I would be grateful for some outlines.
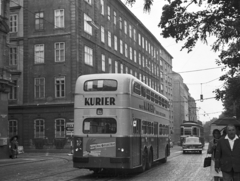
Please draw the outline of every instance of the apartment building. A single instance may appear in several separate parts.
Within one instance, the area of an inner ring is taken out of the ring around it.
[[[17,43],[22,54],[22,62],[16,70],[20,72],[18,75],[18,84],[22,83],[22,97],[13,102],[9,108],[10,116],[9,120],[20,126],[15,127],[21,139],[21,144],[26,148],[32,149],[49,148],[66,148],[69,144],[69,135],[66,131],[66,124],[73,122],[73,107],[75,82],[79,75],[98,73],[127,73],[133,75],[157,91],[161,92],[171,100],[172,96],[172,80],[171,76],[172,66],[172,57],[156,38],[126,6],[119,0],[83,0],[79,1],[71,0],[66,1],[60,0],[24,0],[22,5],[19,1],[17,4],[24,7],[18,11],[23,10],[23,39],[21,39],[21,33],[17,34],[15,38],[11,38],[12,43]],[[173,124],[173,110],[171,116]],[[13,14],[17,8],[10,12]],[[18,22],[22,22],[19,17]],[[174,126],[170,126],[172,130]]]

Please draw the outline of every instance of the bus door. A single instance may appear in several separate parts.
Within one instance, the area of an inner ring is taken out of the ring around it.
[[[131,143],[132,141],[131,145],[132,147],[131,151],[132,149],[132,165],[133,167],[138,166],[141,164],[141,121],[142,120],[134,118],[136,119],[133,119],[133,125],[132,123],[133,132],[133,136],[131,140],[132,140]]]

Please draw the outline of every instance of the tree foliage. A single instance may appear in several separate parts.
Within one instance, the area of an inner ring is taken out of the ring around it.
[[[208,44],[208,37],[215,37],[215,41],[212,45],[212,50],[219,53],[219,60],[216,61],[217,65],[223,66],[226,71],[226,73],[219,79],[225,83],[221,91],[220,89],[215,89],[216,98],[222,100],[227,114],[231,114],[230,105],[232,106],[234,102],[238,110],[240,106],[240,53],[240,0],[168,0],[168,4],[163,7],[163,10],[159,24],[162,30],[162,36],[165,38],[174,38],[176,42],[181,41],[185,42],[182,49],[187,49],[189,53],[196,45],[197,41],[201,41]],[[144,0],[144,10],[150,11],[153,0]],[[127,0],[128,3],[133,4],[136,0]]]

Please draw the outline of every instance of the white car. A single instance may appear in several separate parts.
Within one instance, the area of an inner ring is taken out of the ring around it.
[[[199,137],[186,137],[185,141],[182,146],[183,152],[184,155],[187,152],[197,152],[201,154],[202,154],[202,144],[199,139]]]

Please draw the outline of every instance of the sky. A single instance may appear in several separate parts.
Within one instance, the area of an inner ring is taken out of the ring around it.
[[[150,13],[144,12],[143,7],[144,0],[138,0],[132,7],[128,5],[127,6],[130,10],[149,30],[158,40],[168,52],[172,55],[173,59],[172,64],[173,68],[172,70],[179,73],[183,77],[184,83],[188,86],[190,95],[196,100],[200,98],[200,94],[203,94],[203,98],[212,98],[202,101],[204,102],[196,101],[198,109],[199,120],[204,123],[215,117],[218,118],[218,117],[224,109],[221,101],[214,100],[215,95],[213,91],[218,88],[222,88],[223,84],[218,78],[226,72],[222,71],[216,63],[216,59],[218,59],[218,53],[211,50],[211,46],[213,42],[214,38],[209,38],[207,45],[199,41],[191,52],[188,54],[186,49],[181,51],[181,47],[183,46],[184,42],[180,42],[176,43],[174,39],[168,38],[163,38],[160,34],[162,29],[158,26],[162,12],[162,7],[168,2],[165,0],[155,0],[151,9]],[[195,70],[200,70],[203,69],[208,69],[210,70],[200,71],[196,71],[188,73],[180,73],[182,72],[190,71]],[[127,1],[121,0],[125,3]],[[215,68],[213,69],[209,69],[210,68]]]

